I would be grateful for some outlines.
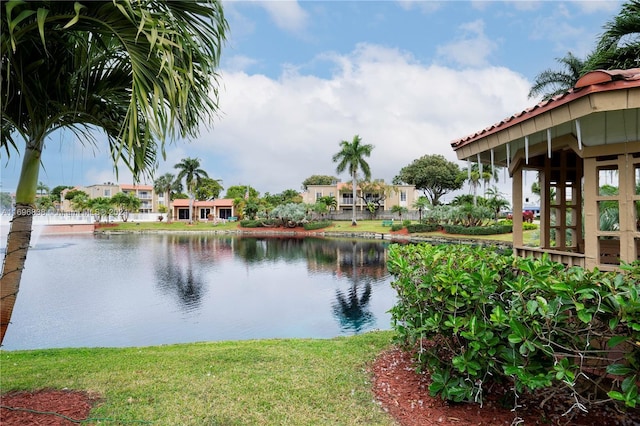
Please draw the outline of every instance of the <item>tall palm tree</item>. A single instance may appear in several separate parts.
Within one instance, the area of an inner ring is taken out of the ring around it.
[[[357,173],[360,169],[365,176],[365,180],[369,180],[371,176],[370,168],[364,157],[369,157],[374,147],[372,144],[363,144],[359,135],[355,135],[351,142],[344,140],[340,142],[341,150],[333,156],[333,162],[339,162],[336,170],[338,174],[348,169],[352,179],[352,226],[357,226],[356,217],[357,181]]]
[[[596,47],[594,52],[590,55],[585,64],[585,72],[600,69],[627,69],[640,67],[640,0],[631,0],[623,5],[619,14],[603,26],[604,31]]]
[[[198,134],[201,123],[208,123],[218,109],[217,72],[221,49],[228,27],[220,1],[161,0],[150,2],[127,0],[86,2],[9,0],[2,2],[3,13],[0,17],[0,112],[1,134],[0,147],[8,155],[21,153],[23,161],[16,193],[16,208],[8,237],[0,284],[0,344],[4,338],[18,291],[30,241],[35,198],[42,152],[48,135],[60,128],[71,129],[83,143],[98,144],[91,132],[100,128],[106,136],[109,150],[115,166],[120,162],[132,172],[136,180],[154,168],[158,149],[164,157],[164,141],[177,137],[190,138]]]
[[[187,191],[189,195],[189,224],[193,223],[193,202],[197,185],[199,184],[202,178],[208,178],[208,175],[206,171],[200,168],[200,160],[197,158],[188,158],[183,159],[173,167],[179,170],[177,177],[177,181],[182,181],[184,178]]]
[[[566,69],[562,71],[557,71],[550,69],[543,71],[536,76],[534,83],[528,95],[530,99],[542,94],[544,100],[548,100],[556,96],[564,93],[574,87],[579,78],[583,75],[585,66],[585,61],[580,59],[569,52],[564,57],[555,59]]]
[[[163,193],[168,211],[167,216],[167,223],[171,223],[172,216],[171,195],[172,192],[181,192],[181,188],[182,186],[179,180],[176,179],[174,174],[170,173],[165,173],[153,182],[154,190],[157,193]]]

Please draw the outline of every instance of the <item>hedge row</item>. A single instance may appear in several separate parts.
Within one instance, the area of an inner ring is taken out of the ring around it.
[[[507,224],[503,225],[482,226],[476,227],[466,227],[458,225],[450,225],[446,224],[442,225],[438,224],[412,224],[407,226],[408,233],[418,233],[433,232],[443,230],[450,234],[475,235],[490,235],[508,233],[512,232],[512,225]]]
[[[640,374],[640,262],[623,266],[621,272],[590,272],[577,267],[567,268],[548,259],[515,258],[488,248],[454,245],[433,246],[428,244],[390,246],[388,266],[395,278],[392,285],[398,292],[398,302],[391,310],[393,326],[401,342],[411,350],[417,349],[418,366],[431,372],[430,393],[452,401],[482,401],[488,382],[503,382],[514,389],[516,396],[522,392],[547,390],[557,398],[567,394],[574,407],[589,408],[608,399],[617,400],[629,407],[640,406],[639,388]]]

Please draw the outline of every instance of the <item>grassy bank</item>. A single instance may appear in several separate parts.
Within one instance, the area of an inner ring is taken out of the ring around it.
[[[173,222],[169,224],[165,222],[130,222],[128,223],[118,223],[114,226],[99,229],[99,232],[110,231],[125,231],[129,232],[142,231],[237,231],[239,228],[239,222],[229,222],[224,224],[220,223],[215,225],[207,222],[197,222],[191,225],[184,222]],[[342,232],[346,234],[355,233],[375,233],[377,234],[390,233],[392,229],[388,226],[382,226],[382,220],[360,220],[355,228],[350,221],[334,221],[332,226],[328,228],[324,228],[317,231],[338,232]],[[411,234],[416,236],[459,239],[460,238],[471,238],[481,240],[486,240],[506,242],[513,242],[513,234],[503,234],[480,236],[451,235],[440,232],[431,232],[425,233]],[[538,230],[524,231],[524,238],[525,244],[537,244],[539,234]],[[252,228],[253,232],[261,228]],[[275,229],[269,228],[270,233]]]
[[[367,367],[380,352],[390,344],[393,332],[373,332],[351,337],[328,339],[295,339],[202,343],[134,348],[60,349],[1,352],[1,392],[49,388],[83,390],[100,393],[104,399],[91,413],[92,423],[107,424],[209,425],[308,425],[321,424],[344,425],[393,425],[392,419],[373,402]]]

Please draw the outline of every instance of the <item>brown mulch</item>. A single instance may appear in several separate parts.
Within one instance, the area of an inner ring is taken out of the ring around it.
[[[439,397],[430,396],[428,387],[431,382],[428,373],[417,373],[414,367],[413,354],[398,348],[393,348],[379,355],[372,367],[373,383],[373,391],[378,402],[401,426],[436,426],[525,425],[610,426],[640,426],[640,409],[633,410],[623,414],[612,405],[599,407],[597,411],[592,409],[589,413],[584,413],[576,409],[570,410],[572,404],[563,398],[555,398],[541,405],[541,398],[534,395],[521,395],[518,402],[521,406],[516,412],[510,410],[514,403],[514,398],[508,389],[498,385],[486,384],[483,406],[475,404],[445,402]]]
[[[74,425],[88,418],[89,413],[94,404],[98,402],[99,398],[86,392],[62,390],[41,390],[33,392],[10,392],[0,396],[0,425],[6,426],[31,425],[61,426]]]

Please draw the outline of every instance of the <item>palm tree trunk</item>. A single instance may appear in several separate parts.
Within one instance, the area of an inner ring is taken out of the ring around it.
[[[26,148],[20,178],[16,192],[16,201],[15,210],[8,234],[5,254],[0,282],[0,346],[3,341],[10,321],[17,296],[31,239],[33,216],[35,211],[34,206],[40,162],[40,150],[32,148]]]
[[[356,198],[357,192],[356,186],[357,184],[356,175],[355,170],[352,175],[352,201],[353,205],[352,212],[352,226],[356,226],[357,225],[356,218],[356,202],[357,196]]]
[[[173,210],[171,203],[170,196],[171,193],[169,189],[167,192],[166,190],[166,197],[165,197],[167,205],[167,223],[171,223],[172,216]]]

